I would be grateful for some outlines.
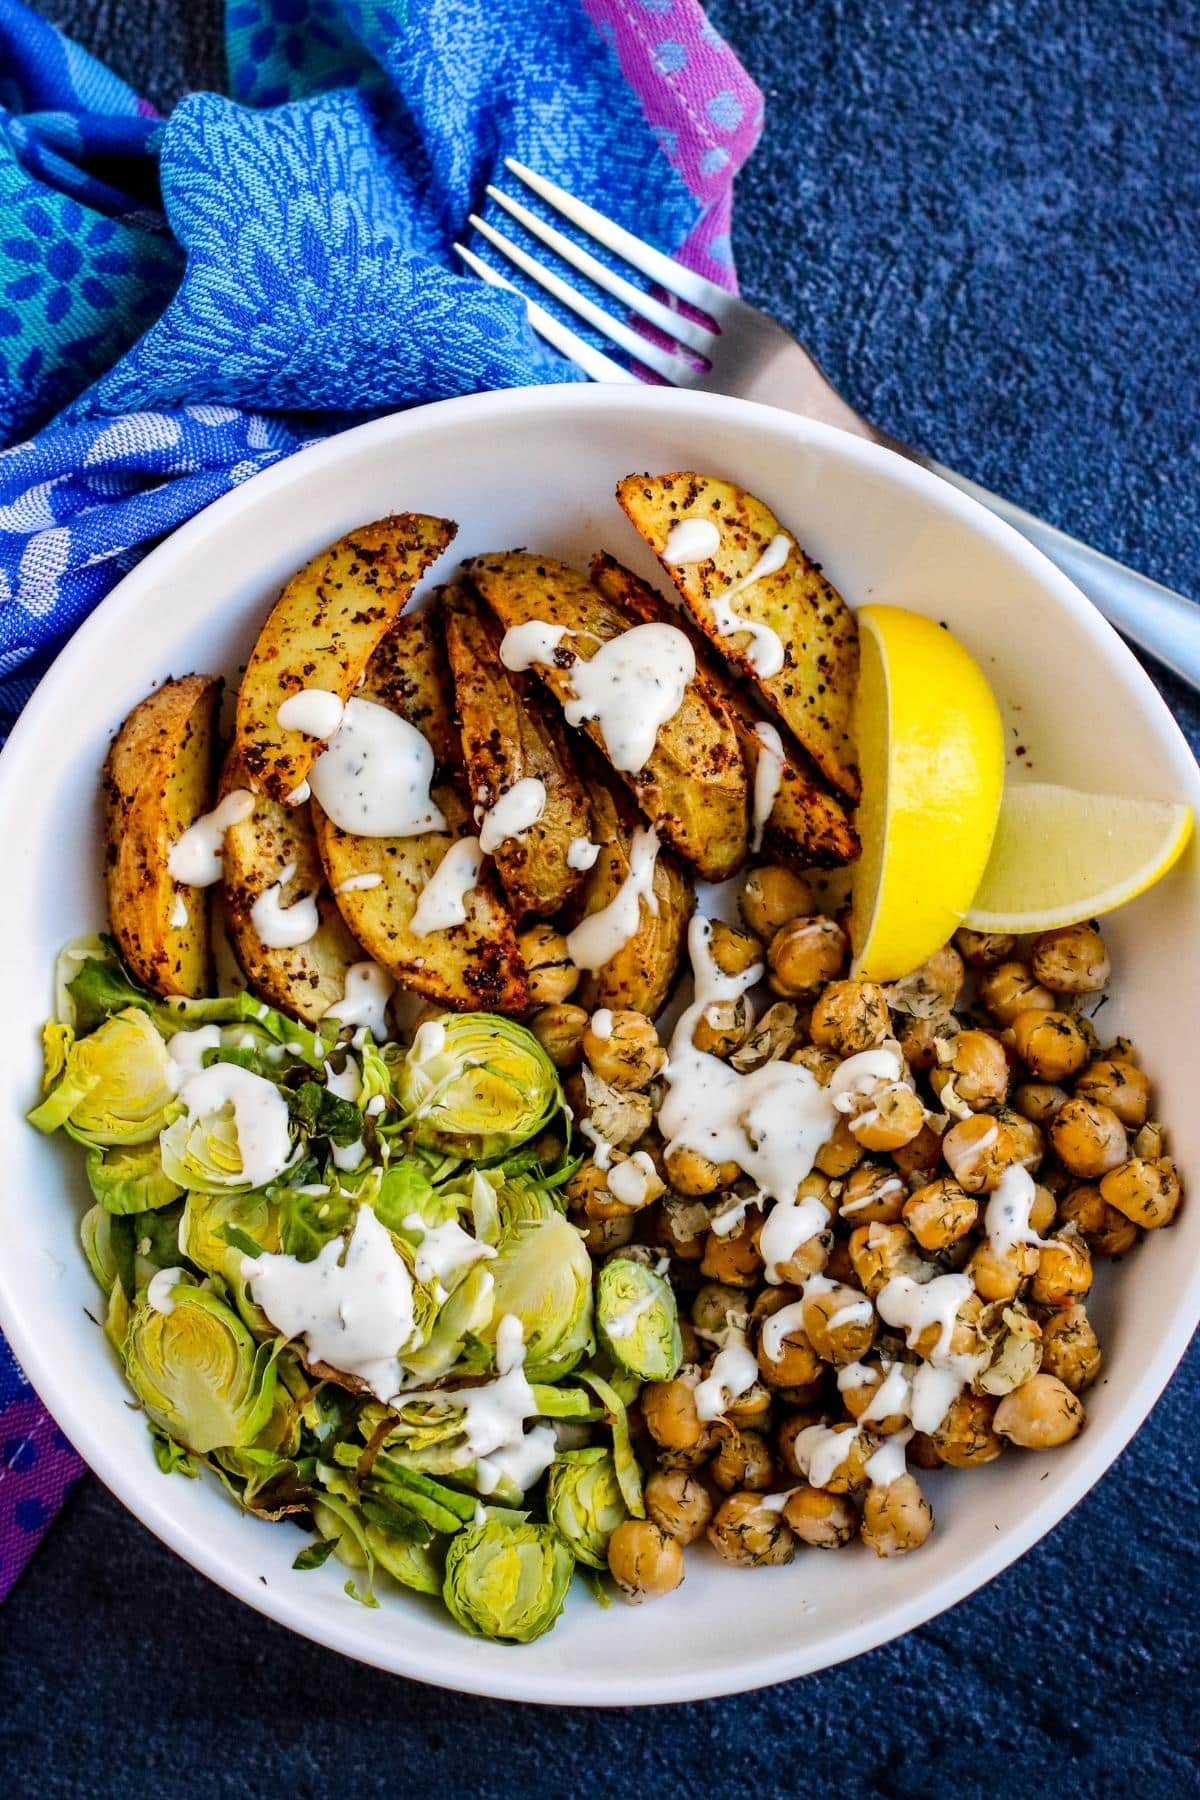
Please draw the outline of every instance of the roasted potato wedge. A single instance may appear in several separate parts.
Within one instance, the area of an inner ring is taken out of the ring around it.
[[[582,873],[567,862],[572,840],[590,836],[592,814],[566,740],[566,728],[533,676],[509,672],[500,660],[501,631],[492,615],[465,586],[454,585],[441,598],[463,755],[473,805],[486,811],[523,779],[541,780],[547,792],[543,817],[518,838],[506,838],[493,852],[496,870],[518,923],[558,912],[582,883]]]
[[[696,683],[690,683],[678,712],[660,728],[653,754],[643,770],[624,776],[642,810],[681,857],[708,879],[725,879],[740,866],[747,851],[747,788],[745,768],[736,737],[722,709],[712,704]],[[534,620],[560,624],[578,634],[571,647],[587,660],[601,644],[628,630],[636,622],[597,593],[582,573],[552,559],[516,552],[474,558],[467,565],[470,579],[505,628]],[[537,674],[561,704],[572,697],[569,671],[538,665]],[[597,723],[582,727],[602,753],[605,745]]]
[[[346,970],[364,954],[351,936],[326,882],[308,806],[286,806],[259,794],[251,817],[228,828],[224,841],[222,895],[226,931],[238,963],[255,995],[311,1024],[318,1022],[330,1005],[344,997]],[[255,928],[250,911],[265,890],[279,881],[289,864],[295,871],[281,886],[281,902],[287,907],[306,895],[316,894],[321,923],[314,938],[292,949],[266,946]],[[220,786],[220,797],[249,784],[235,745],[225,760]]]
[[[373,652],[403,609],[422,573],[445,549],[458,529],[453,523],[424,515],[396,514],[351,532],[318,554],[287,583],[259,634],[238,694],[236,739],[252,788],[282,803],[301,784],[321,747],[321,741],[301,731],[282,728],[276,719],[280,704],[306,687],[327,690],[348,701]]]
[[[857,799],[860,785],[851,732],[851,710],[859,667],[857,626],[845,602],[794,540],[783,567],[746,586],[736,597],[737,613],[775,632],[782,641],[785,663],[777,675],[761,678],[746,655],[746,634],[720,635],[711,604],[734,583],[748,577],[777,535],[790,536],[764,504],[732,483],[687,471],[656,475],[632,475],[619,482],[616,496],[632,523],[661,561],[671,527],[686,519],[704,519],[719,527],[721,545],[712,561],[676,566],[663,563],[694,620],[724,658],[759,689],[773,712],[788,726],[828,780],[851,799]]]
[[[216,753],[215,718],[222,687],[218,677],[195,674],[167,681],[129,713],[109,750],[102,779],[107,896],[110,925],[129,969],[157,994],[201,997],[209,990],[211,971],[209,895],[206,890],[187,887],[173,880],[167,866],[171,847],[210,805]]]
[[[762,855],[801,868],[844,864],[859,856],[858,837],[843,805],[818,785],[785,740],[779,789],[763,829]],[[740,687],[701,641],[693,641],[697,660],[697,679],[725,708],[737,735],[748,774],[751,795],[762,745],[755,732],[756,714],[748,693]],[[605,552],[592,559],[591,580],[604,597],[644,622],[681,622],[681,614],[655,590]]]
[[[642,899],[639,930],[608,963],[595,972],[583,972],[575,998],[585,1009],[636,1010],[654,1018],[661,1010],[671,990],[685,951],[687,929],[696,899],[690,878],[669,850],[659,850],[651,886],[659,907],[656,915]],[[575,922],[608,906],[630,873],[629,851],[639,820],[606,766],[593,753],[584,768],[592,808],[594,839],[602,845],[599,857],[587,875],[580,902],[571,912]]]
[[[341,913],[355,940],[404,987],[450,1008],[522,1012],[529,1004],[527,981],[513,920],[487,867],[466,899],[467,919],[459,926],[418,936],[410,928],[421,892],[456,838],[472,835],[472,816],[458,783],[441,779],[432,793],[450,829],[404,838],[370,838],[342,832],[313,800],[310,804],[318,850]],[[454,751],[448,681],[438,618],[429,613],[403,617],[391,630],[379,667],[369,664],[362,694],[395,711],[427,734],[440,763],[442,747]],[[378,885],[345,887],[356,876],[382,875]]]

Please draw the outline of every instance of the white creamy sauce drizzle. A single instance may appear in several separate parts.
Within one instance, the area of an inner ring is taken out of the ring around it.
[[[337,694],[321,689],[305,688],[285,699],[277,708],[276,721],[281,729],[297,731],[322,740],[330,739],[341,726],[345,710],[344,704]]]
[[[738,1334],[734,1341],[726,1343],[714,1359],[710,1373],[695,1389],[695,1404],[697,1415],[701,1420],[712,1421],[722,1417],[730,1404],[750,1389],[758,1378],[758,1364],[742,1336]]]
[[[635,1210],[645,1205],[649,1194],[655,1189],[659,1179],[652,1160],[647,1152],[637,1150],[623,1162],[611,1166],[606,1184],[609,1192],[618,1202]]]
[[[267,888],[254,902],[251,909],[251,922],[261,942],[269,948],[281,949],[298,947],[310,941],[320,928],[320,917],[315,894],[302,897],[286,908],[282,903],[282,887],[295,876],[296,865],[293,861],[285,866],[278,881]]]
[[[359,1067],[353,1055],[347,1054],[344,1069],[340,1072],[335,1072],[327,1059],[324,1065],[325,1085],[328,1091],[337,1097],[357,1105],[362,1091],[362,1085]]]
[[[341,724],[309,772],[310,787],[324,811],[342,831],[368,837],[410,837],[429,830],[444,830],[446,821],[430,794],[435,768],[433,749],[419,730],[388,708],[360,698],[348,701]]]
[[[364,872],[345,878],[334,890],[335,894],[340,894],[359,891],[368,891],[382,885],[384,878],[382,874],[375,872]]]
[[[693,1045],[695,1025],[713,1001],[737,999],[762,976],[761,964],[733,976],[723,976],[709,953],[710,922],[697,914],[690,923],[688,943],[694,974],[695,997],[675,1028],[664,1078],[668,1090],[658,1117],[667,1151],[688,1148],[718,1163],[731,1162],[755,1182],[763,1197],[793,1200],[799,1182],[809,1174],[821,1145],[831,1136],[836,1119],[830,1094],[804,1066],[780,1060],[745,1074]]]
[[[760,1252],[764,1260],[766,1279],[773,1284],[781,1284],[786,1278],[782,1271],[803,1245],[827,1230],[831,1214],[818,1196],[799,1197],[787,1196],[776,1201],[768,1214],[760,1235]]]
[[[605,1172],[612,1167],[613,1145],[602,1137],[589,1119],[579,1121],[579,1130],[594,1146],[594,1154],[592,1160],[597,1168]]]
[[[331,1156],[336,1168],[344,1172],[352,1172],[360,1166],[365,1156],[364,1142],[360,1139],[346,1146],[331,1145]]]
[[[776,802],[781,784],[784,764],[784,753],[781,737],[776,727],[762,720],[753,727],[761,746],[755,765],[752,804],[752,833],[750,847],[753,854],[761,849],[764,829]]]
[[[1004,1258],[1018,1245],[1041,1245],[1046,1241],[1031,1229],[1030,1215],[1036,1196],[1036,1188],[1031,1173],[1020,1165],[1012,1165],[1005,1170],[996,1189],[989,1199],[984,1216],[984,1226],[989,1245],[995,1257]]]
[[[861,1435],[859,1428],[839,1431],[828,1425],[814,1424],[799,1432],[794,1441],[794,1454],[796,1463],[811,1486],[823,1489],[843,1464]]]
[[[611,901],[603,908],[586,916],[566,937],[570,959],[578,968],[593,971],[608,963],[638,931],[641,920],[641,905],[643,900],[651,914],[658,916],[658,901],[653,889],[654,870],[660,846],[654,827],[639,827],[634,833],[629,854],[629,872]]]
[[[591,869],[599,857],[601,846],[584,836],[573,837],[568,846],[566,857],[568,867],[576,871],[585,871]]]
[[[244,1258],[240,1268],[254,1299],[277,1329],[289,1339],[303,1338],[311,1362],[323,1362],[362,1381],[385,1404],[400,1392],[405,1372],[399,1353],[414,1333],[412,1282],[408,1267],[369,1204],[359,1208],[349,1242],[339,1237],[324,1246],[314,1260],[303,1264],[292,1256],[268,1254]]]
[[[836,1111],[843,1114],[853,1114],[861,1101],[869,1097],[878,1086],[899,1080],[903,1072],[903,1060],[898,1050],[884,1047],[857,1053],[843,1061],[833,1072],[827,1088]]]
[[[494,1257],[497,1253],[494,1248],[480,1242],[452,1219],[437,1225],[430,1225],[414,1212],[403,1219],[404,1229],[422,1234],[415,1253],[414,1267],[417,1280],[427,1285],[437,1281],[446,1292],[478,1261]]]
[[[595,721],[612,765],[625,773],[641,770],[652,755],[660,727],[678,712],[686,689],[695,674],[695,655],[686,633],[669,623],[638,624],[602,643],[589,661],[574,656],[567,668],[573,695],[564,703],[564,717],[573,728]],[[506,631],[500,650],[501,660],[509,669],[526,670],[534,663],[554,664],[565,630],[539,620]]]
[[[883,1286],[875,1301],[878,1314],[888,1325],[904,1330],[910,1348],[914,1347],[924,1332],[935,1324],[940,1332],[931,1358],[943,1358],[948,1355],[958,1309],[974,1291],[971,1278],[963,1274],[944,1274],[922,1284],[905,1275],[894,1276]]]
[[[460,839],[450,846],[422,890],[409,927],[412,934],[420,936],[461,925],[467,918],[467,896],[477,886],[484,853],[479,839],[469,836]]]
[[[884,1199],[892,1193],[904,1191],[904,1182],[899,1176],[887,1178],[861,1197],[843,1203],[839,1208],[840,1216],[847,1217]]]
[[[290,791],[286,797],[285,803],[290,806],[298,806],[307,802],[311,797],[311,785],[306,778],[300,782],[295,788]]]
[[[543,819],[546,810],[547,794],[545,783],[536,777],[525,777],[518,781],[480,817],[477,810],[480,847],[484,854],[493,854],[507,839],[518,839]]]
[[[152,1309],[163,1315],[169,1315],[175,1310],[176,1302],[172,1296],[172,1289],[187,1279],[185,1272],[182,1268],[174,1267],[157,1271],[151,1278],[146,1288],[146,1300]]]
[[[174,880],[185,886],[202,887],[212,885],[221,878],[224,837],[227,829],[248,819],[254,811],[256,797],[246,789],[234,789],[212,812],[200,816],[170,848],[167,863],[168,872]]]
[[[394,979],[383,968],[371,961],[364,961],[350,966],[346,973],[343,998],[328,1009],[325,1016],[345,1026],[366,1028],[379,1043],[385,1041],[388,1034],[386,1007],[395,987]]]
[[[189,913],[187,904],[182,894],[177,894],[168,921],[169,926],[173,929],[181,929],[187,926],[189,919]]]
[[[496,1340],[497,1379],[479,1386],[459,1388],[450,1393],[434,1390],[405,1395],[405,1400],[430,1400],[462,1410],[467,1447],[476,1460],[476,1479],[480,1493],[491,1494],[506,1476],[523,1492],[537,1480],[554,1458],[557,1443],[553,1429],[543,1424],[525,1432],[525,1422],[537,1414],[536,1398],[524,1371],[525,1353],[520,1319],[508,1313],[499,1322]]]
[[[191,1122],[217,1113],[227,1106],[232,1108],[243,1178],[253,1188],[263,1187],[283,1173],[293,1156],[287,1105],[273,1082],[233,1063],[217,1063],[202,1069],[190,1063],[185,1052],[193,1048],[200,1054],[213,1045],[212,1040],[198,1046],[194,1043],[204,1030],[215,1031],[220,1042],[219,1027],[208,1027],[192,1033],[177,1033],[167,1047],[177,1070],[176,1087]],[[192,1040],[191,1046],[177,1043],[181,1036]]]
[[[613,1028],[613,1013],[611,1009],[605,1008],[600,1008],[591,1014],[590,1027],[593,1036],[602,1041],[607,1041],[611,1039]]]
[[[793,547],[791,539],[783,533],[776,535],[747,574],[735,581],[719,594],[707,598],[718,634],[724,637],[747,632],[751,641],[743,653],[758,677],[766,680],[779,673],[785,662],[784,647],[780,637],[770,626],[741,616],[733,605],[734,599],[748,587],[783,568]]]
[[[865,1298],[852,1301],[837,1309],[828,1319],[827,1326],[830,1331],[836,1330],[848,1325],[860,1325],[870,1323],[873,1316],[873,1309],[870,1300]]]
[[[632,1335],[640,1318],[655,1304],[659,1297],[658,1293],[653,1290],[648,1290],[611,1318],[605,1325],[605,1333],[610,1340],[623,1341]]]
[[[672,566],[697,564],[712,559],[719,549],[721,540],[719,529],[712,521],[700,518],[686,518],[675,523],[668,534],[662,554],[662,560]]]
[[[905,1450],[913,1435],[913,1428],[907,1427],[900,1431],[885,1437],[882,1444],[863,1465],[871,1486],[886,1488],[906,1474]]]
[[[785,1352],[785,1340],[792,1331],[803,1330],[805,1303],[803,1298],[783,1307],[769,1316],[763,1324],[760,1341],[762,1351],[769,1361],[776,1363],[781,1361]]]

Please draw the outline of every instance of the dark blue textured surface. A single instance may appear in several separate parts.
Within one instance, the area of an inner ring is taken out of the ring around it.
[[[0,1615],[0,1786],[50,1795],[437,1793],[492,1796],[671,1792],[711,1795],[1185,1795],[1196,1791],[1200,1497],[1195,1446],[1200,1360],[1195,1350],[1142,1433],[1098,1489],[1022,1563],[938,1622],[845,1668],[755,1696],[640,1714],[527,1713],[430,1691],[353,1667],[265,1623],[192,1574],[89,1481]],[[845,391],[884,426],[1179,587],[1200,593],[1200,504],[1195,283],[1200,245],[1200,26],[1173,0],[710,0],[710,11],[768,93],[768,136],[741,184],[735,245],[747,294],[801,326]],[[47,0],[46,7],[161,105],[185,83],[217,82],[215,0]]]

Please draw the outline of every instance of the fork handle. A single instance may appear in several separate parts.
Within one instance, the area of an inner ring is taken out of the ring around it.
[[[922,464],[1005,520],[1053,561],[1124,636],[1151,655],[1193,688],[1200,691],[1200,606],[1161,584],[1134,571],[935,461],[919,456]]]

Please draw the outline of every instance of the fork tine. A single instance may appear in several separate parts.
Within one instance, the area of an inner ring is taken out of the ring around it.
[[[639,379],[630,371],[590,345],[535,302],[527,298],[510,282],[464,246],[455,243],[454,249],[465,264],[486,283],[517,294],[524,300],[530,324],[553,347],[583,370],[591,379],[602,382],[637,383]]]
[[[690,270],[609,219],[590,205],[577,199],[560,187],[509,156],[504,165],[544,200],[585,233],[615,252],[653,281],[686,302],[707,312],[719,322],[730,298],[724,289]]]
[[[682,316],[629,282],[521,204],[494,186],[488,186],[487,193],[527,230],[592,282],[676,341],[705,356],[711,355],[715,342],[714,334],[697,323]]]
[[[588,299],[477,215],[471,214],[469,223],[492,245],[533,280],[627,353],[674,384],[686,386],[695,380],[697,371],[682,358],[651,343]]]

